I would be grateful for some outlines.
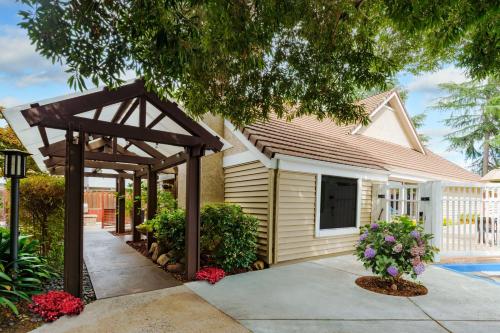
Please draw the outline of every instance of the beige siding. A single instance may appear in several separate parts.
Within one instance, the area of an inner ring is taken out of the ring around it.
[[[362,185],[361,203],[361,207],[360,224],[362,225],[369,224],[371,221],[372,198],[372,183],[369,181],[363,180]]]
[[[271,218],[272,204],[269,203],[272,198],[272,184],[273,186],[272,176],[273,170],[269,170],[261,162],[253,162],[251,163],[229,167],[224,169],[225,179],[225,201],[235,203],[241,206],[245,212],[254,216],[259,219],[260,223],[258,233],[258,255],[267,262],[270,262],[269,257],[271,251],[268,249],[272,242],[268,242],[271,232],[270,224]]]
[[[275,262],[280,262],[291,260],[350,251],[354,249],[354,244],[358,237],[358,234],[316,238],[315,233],[315,212],[316,190],[316,175],[312,174],[292,172],[280,170],[278,174],[277,188],[276,227]],[[370,223],[371,196],[371,184],[363,181],[360,224]]]

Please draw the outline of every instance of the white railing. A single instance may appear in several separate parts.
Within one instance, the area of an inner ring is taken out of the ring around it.
[[[441,205],[442,223],[440,240],[437,242],[443,254],[470,255],[479,255],[500,253],[499,234],[498,225],[500,221],[500,186],[476,184],[444,183],[442,186],[442,199],[434,198],[433,205]]]

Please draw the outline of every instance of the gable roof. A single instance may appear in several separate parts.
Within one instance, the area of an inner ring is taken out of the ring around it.
[[[497,169],[490,170],[486,175],[481,178],[482,181],[487,182],[500,182],[500,168],[495,168]]]
[[[261,122],[245,127],[242,131],[249,141],[255,145],[260,151],[271,159],[277,154],[286,155],[378,170],[386,170],[394,173],[405,174],[410,174],[427,178],[460,181],[479,181],[480,177],[437,155],[422,146],[424,153],[413,149],[366,136],[351,133],[353,126],[340,126],[329,120],[320,121],[311,116],[300,117],[288,122],[274,116],[266,123]],[[391,91],[365,99],[367,112],[373,112],[395,92]]]
[[[381,112],[383,112],[384,106],[390,106],[395,112],[397,117],[401,122],[401,128],[406,134],[414,149],[425,155],[426,153],[423,143],[421,142],[418,134],[397,90],[393,89],[392,90],[372,96],[357,102],[358,105],[363,105],[369,115],[370,120],[374,120],[377,115]],[[364,126],[360,124],[351,130],[351,134],[361,133],[370,127],[370,124]]]

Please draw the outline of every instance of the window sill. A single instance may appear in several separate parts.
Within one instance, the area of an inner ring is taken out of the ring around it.
[[[355,227],[350,227],[346,228],[326,229],[321,229],[317,231],[316,236],[316,238],[325,237],[337,236],[342,235],[359,234],[359,228]]]

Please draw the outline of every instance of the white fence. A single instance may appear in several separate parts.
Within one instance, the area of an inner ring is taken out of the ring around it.
[[[416,192],[413,187],[400,189],[396,186],[382,185],[375,188],[373,194],[377,196],[376,203],[373,207],[375,215],[382,215],[382,218],[390,219],[394,215],[408,215],[415,219],[423,220],[426,231],[434,234],[433,244],[440,249],[440,256],[500,256],[500,184],[456,183],[447,183],[437,181],[419,184]],[[379,216],[371,216],[375,219]]]
[[[427,230],[434,233],[436,246],[440,248],[442,256],[477,256],[500,255],[499,232],[498,225],[500,221],[500,185],[490,185],[431,182],[422,185],[421,207]]]

